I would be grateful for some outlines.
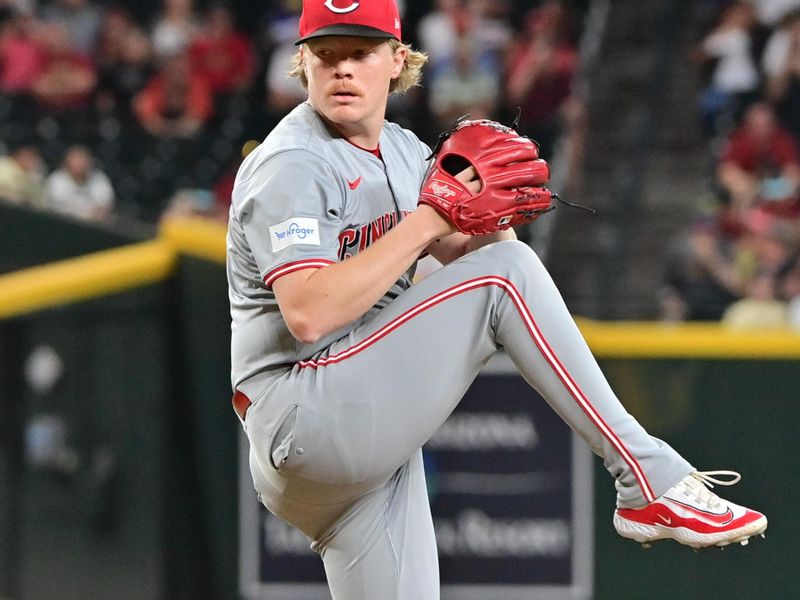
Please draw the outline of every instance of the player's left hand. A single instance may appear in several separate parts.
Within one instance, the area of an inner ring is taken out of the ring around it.
[[[476,194],[480,192],[482,188],[482,184],[475,168],[470,166],[465,169],[454,176],[456,180],[460,181],[469,192]]]

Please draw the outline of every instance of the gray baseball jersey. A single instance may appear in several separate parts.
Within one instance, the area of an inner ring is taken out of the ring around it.
[[[274,279],[303,268],[318,267],[345,260],[363,250],[389,230],[416,207],[429,149],[411,133],[390,122],[384,127],[380,142],[381,158],[338,137],[334,137],[308,103],[296,108],[244,162],[236,178],[231,207],[228,252],[228,263],[233,330],[233,387],[238,388],[255,374],[292,364],[342,336],[353,324],[310,347],[299,346],[285,325],[270,288]],[[413,272],[409,272],[390,289],[366,317],[385,306],[410,286]]]
[[[637,507],[655,499],[694,469],[666,443],[648,435],[622,406],[599,369],[544,266],[526,244],[514,241],[497,242],[456,260],[413,286],[407,273],[364,317],[311,346],[294,341],[282,319],[269,285],[278,278],[299,268],[323,267],[364,249],[415,207],[425,167],[425,148],[413,135],[387,122],[381,138],[380,158],[330,133],[307,103],[288,116],[243,164],[235,186],[228,238],[228,273],[230,284],[234,402],[251,443],[250,466],[258,496],[270,511],[302,530],[322,557],[334,600],[426,600],[439,598],[436,547],[419,449],[448,417],[484,364],[502,346],[526,380],[591,447],[615,479],[620,507]]]

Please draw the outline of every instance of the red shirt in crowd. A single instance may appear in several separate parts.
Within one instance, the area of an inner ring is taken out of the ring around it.
[[[766,140],[760,143],[743,128],[731,134],[721,159],[722,162],[731,162],[755,176],[778,176],[782,169],[791,164],[800,162],[800,154],[796,143],[790,133],[779,128]]]
[[[247,84],[252,76],[253,66],[253,52],[250,42],[247,37],[239,33],[233,32],[222,38],[208,35],[197,38],[191,45],[189,51],[190,61],[195,71],[203,75],[210,85],[213,93],[224,93],[234,91],[241,88]]]
[[[44,50],[39,42],[24,34],[12,34],[0,39],[0,90],[6,93],[21,93],[30,92],[36,79],[41,71]]]
[[[162,74],[157,74],[135,99],[134,108],[136,113],[143,122],[159,118],[171,119],[188,117],[205,123],[213,113],[213,98],[208,82],[200,74],[190,73],[184,82],[179,85],[171,82]]]
[[[566,44],[560,44],[549,49],[547,58],[537,56],[534,43],[525,43],[512,48],[508,60],[509,84],[514,86],[516,79],[528,77],[527,72],[539,61],[545,61],[546,65],[541,68],[541,72],[519,102],[523,124],[534,125],[547,122],[557,114],[563,102],[571,95],[573,78],[578,64],[577,50]]]
[[[761,180],[780,177],[785,168],[800,163],[800,151],[794,138],[788,131],[778,128],[762,139],[750,133],[746,127],[741,127],[730,136],[721,157],[721,163],[731,163],[745,171],[752,176]],[[781,218],[794,220],[800,218],[800,198],[788,197],[784,199],[762,200],[753,207],[752,211]],[[742,216],[729,208],[720,213],[720,226],[725,233],[735,236],[749,229],[749,222],[753,215],[743,220]]]
[[[33,86],[34,94],[41,104],[48,109],[66,109],[87,107],[90,103],[97,79],[95,66],[92,60],[86,56],[71,50],[45,52],[40,66],[40,70],[35,79]]]

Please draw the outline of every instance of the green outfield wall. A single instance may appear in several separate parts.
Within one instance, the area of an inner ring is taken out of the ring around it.
[[[222,227],[198,223],[164,225],[156,239],[93,228],[26,211],[0,208],[0,598],[35,600],[148,599],[170,600],[235,599],[238,593],[238,424],[229,405],[229,330]],[[615,488],[597,459],[594,489],[594,597],[598,599],[751,598],[783,600],[796,597],[800,582],[793,545],[800,523],[791,503],[800,493],[794,454],[800,428],[800,337],[786,333],[730,334],[711,326],[667,327],[650,324],[606,324],[581,321],[580,325],[614,387],[628,408],[653,434],[668,441],[703,470],[734,468],[743,474],[743,482],[718,492],[765,511],[771,520],[766,540],[755,540],[748,546],[698,552],[663,542],[648,550],[616,536],[611,525]],[[34,372],[55,355],[62,363],[61,374],[48,389]],[[64,464],[37,463],[36,452],[50,443]],[[75,288],[54,306],[38,298],[62,294],[64,272]]]

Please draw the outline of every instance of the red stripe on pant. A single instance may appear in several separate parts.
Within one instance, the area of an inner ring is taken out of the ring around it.
[[[531,312],[516,287],[509,280],[496,276],[489,276],[469,280],[447,289],[416,305],[384,326],[380,329],[357,344],[334,355],[316,360],[299,361],[299,368],[321,368],[338,363],[358,354],[373,345],[399,327],[420,314],[447,300],[467,292],[484,287],[493,286],[499,287],[509,296],[521,317],[534,343],[570,394],[590,420],[626,462],[634,475],[646,501],[651,502],[655,499],[655,495],[640,465],[592,405],[586,396],[558,358],[536,323]]]

